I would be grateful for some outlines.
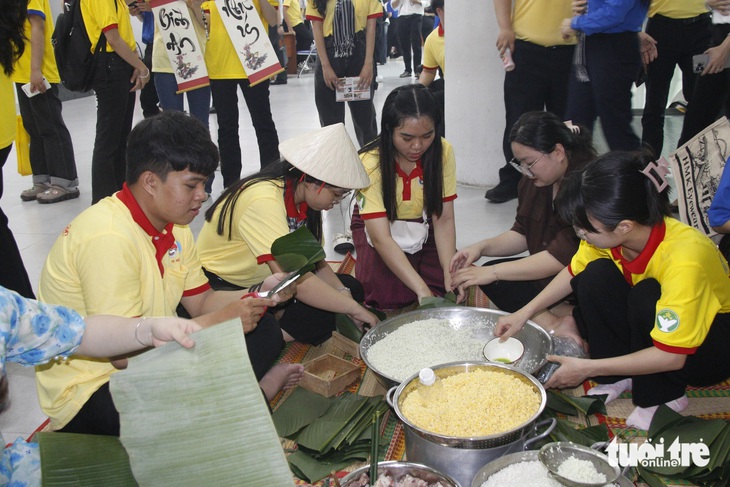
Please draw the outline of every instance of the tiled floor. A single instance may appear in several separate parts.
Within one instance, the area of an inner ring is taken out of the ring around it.
[[[47,254],[57,236],[70,220],[91,204],[90,163],[95,131],[95,98],[89,97],[64,102],[64,117],[73,138],[80,183],[81,198],[51,205],[41,205],[35,202],[20,202],[19,193],[31,185],[31,178],[19,176],[14,169],[16,160],[14,152],[10,155],[4,171],[5,185],[2,207],[10,219],[10,224],[22,253],[26,267],[35,289]],[[456,203],[457,246],[463,246],[507,230],[512,224],[516,207],[516,200],[500,205],[489,203],[483,196],[485,188],[459,185]],[[311,72],[299,78],[290,75],[288,85],[271,86],[272,110],[281,141],[319,126],[313,95],[313,76]],[[18,436],[26,437],[46,419],[38,407],[33,369],[7,364],[10,379],[11,401],[9,408],[0,415],[0,430],[8,442]],[[241,120],[240,136],[244,157],[244,174],[255,171],[259,165],[255,135],[245,105],[240,100]],[[379,111],[386,94],[395,87],[409,81],[398,78],[402,70],[402,62],[399,58],[379,68],[384,79],[375,97],[376,106]],[[332,251],[333,236],[344,231],[344,218],[348,209],[336,208],[325,214],[324,221],[327,257],[334,260],[342,257]],[[677,133],[681,127],[681,117],[668,117],[668,146],[674,147]],[[223,189],[219,173],[214,185],[214,197]],[[216,117],[211,115],[210,127],[215,140],[217,131]],[[202,214],[191,224],[195,232],[200,231]],[[348,120],[348,128],[354,141],[354,133]],[[139,108],[135,120],[142,119]]]

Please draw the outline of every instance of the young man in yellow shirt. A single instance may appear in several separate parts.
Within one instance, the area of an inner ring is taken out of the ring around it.
[[[188,225],[199,212],[206,195],[204,184],[218,163],[218,153],[206,127],[198,120],[176,111],[165,111],[160,115],[140,122],[130,134],[127,155],[127,180],[122,190],[84,211],[69,224],[52,247],[41,275],[39,296],[46,301],[71,307],[84,316],[100,313],[130,317],[174,316],[179,303],[203,327],[227,320],[241,318],[251,361],[263,392],[269,400],[284,387],[298,382],[303,367],[291,364],[272,366],[283,346],[282,332],[273,316],[265,313],[265,307],[276,305],[275,300],[250,297],[242,300],[247,291],[213,291],[202,269]],[[108,388],[109,377],[126,364],[126,358],[120,361],[75,358],[53,361],[36,369],[40,406],[50,418],[53,428],[66,432],[119,435],[119,419]],[[279,280],[267,279],[264,287],[269,288]]]

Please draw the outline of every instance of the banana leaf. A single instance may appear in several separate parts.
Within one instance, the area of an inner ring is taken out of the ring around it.
[[[643,481],[651,487],[666,487],[666,484],[655,474],[649,471],[640,464],[637,466],[637,470],[640,477]]]
[[[120,415],[120,439],[128,453],[135,478],[143,485],[240,485],[243,478],[247,485],[293,486],[293,479],[266,403],[251,366],[240,321],[236,319],[198,332],[192,336],[196,343],[194,349],[185,349],[174,342],[131,358],[127,369],[113,375],[110,382],[111,393]]]
[[[665,405],[660,405],[657,409],[648,430],[648,434],[649,438],[654,438],[668,428],[694,421],[700,419],[692,416],[684,416],[674,411]]]
[[[325,253],[321,245],[307,227],[304,225],[296,230],[275,240],[271,246],[271,252],[277,262],[285,272],[291,272],[296,270],[302,268],[304,273],[312,271],[315,263],[325,259]]]
[[[652,437],[652,443],[659,444],[663,438],[665,450],[665,458],[669,458],[668,448],[676,439],[681,443],[696,443],[703,442],[708,445],[712,445],[714,441],[723,431],[727,425],[725,421],[719,420],[702,420],[698,418],[692,418],[696,420],[683,424],[665,429],[661,434]],[[645,466],[646,469],[663,476],[680,476],[680,478],[686,478],[685,472],[690,468],[686,466]],[[711,450],[711,454],[715,454],[719,453]]]
[[[580,429],[575,428],[575,424],[561,418],[558,418],[556,427],[550,435],[553,441],[568,441],[589,447],[594,443],[609,440],[608,428],[605,424],[601,424]]]
[[[351,395],[343,395],[331,405],[324,415],[314,421],[302,430],[296,437],[296,442],[300,445],[312,450],[319,452],[323,452],[337,435],[357,414],[362,408],[367,406],[368,398]]]
[[[359,343],[364,335],[364,333],[347,314],[341,313],[337,313],[335,316],[335,322],[336,330],[342,335],[356,343]]]
[[[420,305],[416,308],[420,310],[425,309],[429,309],[445,307],[457,306],[456,299],[456,295],[451,291],[450,291],[443,296],[445,297],[440,297],[436,296],[426,297],[421,300]]]
[[[313,392],[307,390],[301,387],[297,387],[277,409],[272,416],[277,433],[281,437],[290,437],[315,420],[323,415],[333,402],[335,398],[327,398]]]
[[[81,487],[90,486],[125,487],[138,485],[132,473],[127,453],[118,437],[96,435],[39,432],[37,436],[40,450],[42,483],[43,487]]]
[[[597,413],[606,415],[606,410],[604,401],[606,396],[588,396],[576,397],[570,396],[550,390],[546,392],[548,395],[547,406],[561,413],[569,415],[577,415],[577,410],[588,416]]]
[[[298,477],[311,483],[321,480],[331,474],[331,472],[341,470],[352,464],[352,460],[341,460],[338,462],[324,462],[315,459],[301,451],[296,451],[287,457],[292,472]]]
[[[331,448],[338,449],[349,436],[352,431],[361,423],[368,418],[371,417],[374,412],[378,410],[377,407],[378,402],[384,402],[381,398],[375,397],[370,397],[367,402],[366,407],[363,407],[351,421],[341,430],[328,447]]]

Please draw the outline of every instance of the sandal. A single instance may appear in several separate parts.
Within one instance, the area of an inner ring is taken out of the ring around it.
[[[78,198],[80,194],[79,188],[66,188],[52,184],[50,187],[36,197],[37,201],[42,204],[51,204],[71,199]]]
[[[350,252],[354,251],[354,246],[351,232],[347,232],[343,234],[337,234],[334,239],[333,243],[335,252],[339,253],[344,255]]]
[[[36,200],[38,195],[49,189],[52,186],[46,182],[41,182],[39,183],[34,183],[32,187],[21,192],[20,197],[22,201],[32,201]]]

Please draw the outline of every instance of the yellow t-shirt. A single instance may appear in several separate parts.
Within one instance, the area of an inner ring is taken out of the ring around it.
[[[439,27],[431,32],[425,40],[423,52],[423,69],[435,70],[441,68],[444,78],[445,76],[445,45],[444,30],[440,24]]]
[[[163,73],[174,73],[165,45],[166,40],[163,38],[162,31],[159,27],[157,19],[155,21],[152,61],[152,71]],[[207,41],[205,27],[200,24],[196,19],[194,13],[188,8],[198,43],[204,55]]]
[[[15,92],[12,80],[0,69],[0,119],[3,123],[0,123],[0,149],[7,147],[14,141],[16,133],[16,119]]]
[[[54,29],[53,15],[48,0],[28,0],[28,16],[37,16],[44,20],[44,52],[41,70],[44,77],[51,83],[59,83],[60,79],[54,55],[51,39]],[[13,82],[24,84],[30,82],[31,66],[31,24],[29,19],[25,20],[25,32],[27,40],[24,53],[16,63],[14,72],[12,75]]]
[[[648,17],[652,17],[657,14],[670,18],[679,19],[691,18],[708,12],[706,5],[705,0],[684,0],[680,1],[674,0],[652,0],[649,8]]]
[[[360,155],[371,182],[370,186],[358,191],[357,198],[360,214],[363,219],[386,218],[386,212],[382,195],[382,180],[379,165],[378,149]],[[396,179],[396,199],[397,219],[406,220],[422,218],[424,207],[423,184],[419,163],[407,178],[400,174]],[[442,138],[443,154],[443,202],[451,201],[456,198],[456,164],[452,147],[446,140]]]
[[[288,25],[293,28],[295,26],[303,23],[303,19],[300,6],[298,0],[282,0],[282,6],[286,7],[286,20]],[[268,0],[271,5],[278,11],[279,9],[279,0]]]
[[[575,44],[575,37],[567,41],[562,38],[559,27],[564,19],[573,17],[571,6],[572,0],[515,0],[512,18],[513,29],[517,39],[547,47],[559,45],[566,45]]]
[[[682,354],[693,354],[706,338],[716,314],[730,312],[730,272],[726,261],[712,241],[696,230],[668,216],[663,223],[653,228],[647,245],[638,257],[629,262],[623,259],[619,248],[601,249],[582,241],[568,268],[572,275],[577,275],[592,261],[603,258],[611,259],[622,272],[628,283],[632,286],[645,279],[652,278],[657,280],[661,287],[661,296],[656,305],[655,325],[651,333],[655,347],[665,351]]]
[[[131,25],[130,14],[126,3],[121,0],[81,0],[81,9],[82,15],[91,44],[91,53],[95,51],[96,45],[102,33],[114,28],[118,29],[119,35],[130,48],[134,52],[136,52],[136,42]],[[114,52],[114,50],[107,41],[106,52]]]
[[[353,0],[355,13],[354,17],[355,33],[360,32],[366,28],[368,19],[380,17],[383,15],[383,7],[379,0]],[[323,17],[314,5],[313,0],[307,0],[305,15],[308,20],[323,22],[323,33],[325,38],[333,34],[333,28],[334,14],[337,0],[327,0],[325,16]]]
[[[142,316],[175,316],[178,303],[183,296],[192,296],[209,289],[208,281],[202,270],[195,248],[193,234],[187,226],[169,226],[174,238],[158,262],[150,231],[156,232],[135,202],[129,206],[119,199],[129,190],[123,190],[84,211],[67,226],[52,247],[42,271],[39,288],[39,299],[45,302],[64,305],[76,310],[82,315],[109,314],[131,317]],[[116,370],[106,359],[71,358],[63,361],[53,361],[35,369],[40,404],[45,414],[49,415],[54,430],[63,427],[75,416],[91,395],[103,385]]]
[[[271,253],[271,244],[278,238],[290,232],[287,220],[288,213],[284,195],[284,184],[279,180],[257,182],[240,193],[233,210],[233,225],[231,240],[228,239],[228,227],[224,229],[223,235],[218,235],[216,231],[221,205],[215,211],[211,222],[205,221],[197,240],[197,246],[201,260],[205,269],[238,286],[248,287],[272,275],[266,262],[273,260]]]
[[[201,7],[207,15],[209,32],[205,55],[206,65],[210,79],[248,79],[244,69],[231,41],[217,7],[214,1],[203,2]],[[251,0],[265,29],[269,28],[268,23],[261,11],[259,0]],[[259,35],[268,36],[268,31],[266,30]]]

